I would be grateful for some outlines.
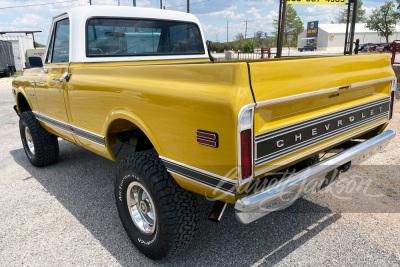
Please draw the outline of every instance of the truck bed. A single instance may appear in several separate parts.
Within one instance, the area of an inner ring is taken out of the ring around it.
[[[390,63],[390,57],[386,55],[366,55],[364,56],[350,56],[307,58],[291,58],[281,59],[240,61],[248,64],[250,82],[256,106],[254,114],[254,128],[255,142],[254,146],[255,168],[255,174],[260,175],[266,172],[284,167],[308,156],[318,153],[322,150],[372,130],[385,124],[388,120],[390,87],[394,78]]]

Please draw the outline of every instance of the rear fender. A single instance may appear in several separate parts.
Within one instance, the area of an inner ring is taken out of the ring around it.
[[[147,137],[150,141],[158,153],[160,154],[162,153],[161,148],[158,142],[150,128],[138,115],[123,109],[118,109],[111,112],[107,118],[105,125],[103,129],[103,134],[106,138],[106,146],[111,158],[115,159],[112,152],[111,147],[110,141],[108,137],[108,133],[112,123],[119,119],[123,119],[131,122],[137,126]]]

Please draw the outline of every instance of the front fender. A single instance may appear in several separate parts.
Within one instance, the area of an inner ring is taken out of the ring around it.
[[[32,107],[33,107],[31,99],[28,96],[24,89],[25,88],[21,88],[21,87],[14,91],[16,91],[15,100],[19,114],[21,114],[21,104],[19,100],[18,102],[19,97],[23,97],[27,100],[28,104],[33,111]]]

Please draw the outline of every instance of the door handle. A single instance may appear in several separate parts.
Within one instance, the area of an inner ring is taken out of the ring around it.
[[[55,81],[63,82],[64,79],[67,79],[67,81],[69,80],[70,76],[68,72],[64,72],[61,78],[53,78],[54,82]]]

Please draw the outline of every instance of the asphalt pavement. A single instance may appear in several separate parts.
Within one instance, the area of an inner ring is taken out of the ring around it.
[[[399,187],[399,142],[397,138],[391,148],[376,156],[375,165],[388,165],[377,173],[373,173],[372,193],[381,193],[381,198],[366,200],[371,210],[359,211],[358,207],[366,206],[362,194],[357,194],[350,204],[357,205],[348,211],[349,202],[322,192],[299,200],[287,210],[275,212],[249,225],[242,225],[235,220],[233,206],[228,207],[220,223],[209,222],[207,217],[213,203],[199,197],[201,222],[197,237],[189,247],[171,259],[155,262],[148,259],[136,250],[125,233],[114,204],[112,180],[117,170],[115,163],[65,141],[60,140],[60,160],[57,164],[43,168],[32,167],[26,157],[20,140],[18,124],[19,119],[12,108],[14,104],[10,78],[0,78],[0,266],[150,266],[154,265],[179,266],[308,266],[312,265],[345,266],[400,266]],[[400,117],[397,111],[395,123],[399,124]]]

